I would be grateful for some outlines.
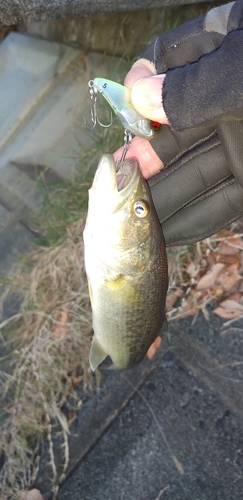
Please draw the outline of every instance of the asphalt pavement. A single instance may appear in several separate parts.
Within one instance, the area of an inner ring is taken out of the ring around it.
[[[158,352],[152,362],[146,360],[135,369],[121,372],[103,371],[103,383],[99,392],[80,412],[71,430],[70,441],[70,464],[67,477],[59,491],[58,500],[157,500],[161,498],[171,500],[239,500],[243,498],[243,404],[242,391],[243,369],[243,323],[241,319],[225,330],[222,320],[210,312],[209,322],[200,314],[195,324],[191,325],[192,318],[171,325]],[[36,486],[40,488],[45,500],[51,499],[51,480],[47,453],[42,461]],[[61,444],[56,440],[56,452],[61,456]]]
[[[238,320],[227,328],[221,319],[209,311],[209,322],[200,314],[192,326],[192,318],[171,324],[156,355],[151,362],[146,359],[136,368],[120,372],[103,369],[101,387],[97,394],[90,398],[79,412],[70,430],[69,443],[69,466],[65,474],[66,478],[59,490],[57,500],[157,500],[161,499],[176,500],[243,500],[243,402],[242,391],[243,369],[243,319]],[[28,251],[29,242],[36,235],[19,219],[11,227],[5,228],[1,235],[0,248],[0,273],[5,277],[9,269],[20,253]],[[39,473],[35,485],[42,493],[44,500],[53,500],[53,480],[47,444],[40,462]],[[56,483],[63,480],[63,441],[57,436],[53,441],[58,473]],[[18,302],[14,300],[6,304],[4,313],[8,316],[17,312]]]

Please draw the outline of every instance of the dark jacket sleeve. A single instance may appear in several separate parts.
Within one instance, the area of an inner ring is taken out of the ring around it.
[[[243,0],[237,0],[228,4],[212,9],[205,15],[181,25],[157,39],[141,56],[154,62],[157,72],[166,74],[162,97],[165,110],[172,127],[163,125],[160,132],[150,143],[164,163],[165,167],[148,181],[153,199],[162,227],[167,245],[178,245],[191,243],[210,236],[243,215],[243,170],[242,166],[243,150],[243,13]]]
[[[238,0],[225,5],[214,8],[205,15],[195,20],[186,23],[157,39],[141,56],[155,62],[157,73],[166,72],[166,76],[162,96],[163,105],[172,129],[176,131],[194,127],[206,127],[213,126],[222,122],[243,119],[243,0]]]

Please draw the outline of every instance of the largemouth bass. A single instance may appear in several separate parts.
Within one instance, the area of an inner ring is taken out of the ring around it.
[[[113,155],[105,154],[100,161],[89,194],[89,204],[86,224],[84,232],[85,264],[92,308],[92,317],[94,334],[90,354],[90,364],[93,371],[109,355],[115,368],[122,369],[132,367],[143,359],[148,349],[159,334],[165,318],[165,303],[167,288],[167,260],[164,240],[161,228],[146,181],[142,178],[137,161],[133,159],[124,160],[117,173]]]

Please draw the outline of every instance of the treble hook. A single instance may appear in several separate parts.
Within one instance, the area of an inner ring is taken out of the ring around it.
[[[131,132],[129,130],[125,129],[124,130],[124,142],[122,155],[119,161],[116,162],[116,172],[118,172],[120,170],[124,173],[122,169],[122,164],[124,161],[127,153],[131,146],[132,136]]]
[[[105,128],[109,128],[112,124],[113,123],[113,119],[112,112],[111,113],[111,120],[109,124],[104,124],[100,122],[97,111],[97,101],[98,91],[95,85],[93,80],[90,80],[88,83],[90,90],[90,97],[93,102],[93,109],[91,109],[91,115],[92,127],[90,128],[87,127],[86,120],[84,116],[84,121],[85,125],[88,130],[92,131],[98,123],[101,127]]]

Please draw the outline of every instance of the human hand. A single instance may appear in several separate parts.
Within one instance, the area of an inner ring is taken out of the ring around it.
[[[170,126],[164,127],[158,138],[151,141],[136,137],[132,140],[131,147],[127,153],[127,157],[137,157],[142,174],[148,181],[155,207],[163,230],[166,246],[183,245],[198,241],[218,231],[243,214],[243,189],[233,176],[230,166],[227,161],[219,138],[223,139],[223,144],[227,142],[225,137],[230,137],[233,129],[237,128],[239,134],[243,134],[238,129],[238,123],[224,122],[215,126],[192,128],[179,132],[173,131]],[[160,113],[160,122],[163,120],[163,106],[156,101],[156,96],[161,95],[161,89],[157,84],[163,85],[165,75],[154,75],[153,66],[149,61],[145,66],[141,60],[132,67],[126,77],[125,84],[134,90],[138,90],[140,84],[140,107],[136,109],[151,119],[151,112]],[[166,169],[162,169],[164,165],[152,146],[160,141],[160,151],[166,164]],[[153,87],[154,99],[151,106],[148,81]],[[121,159],[123,147],[114,153],[115,160]],[[153,176],[161,169],[160,175]],[[134,95],[131,102],[134,104]]]
[[[132,67],[126,76],[124,82],[125,86],[131,89],[131,102],[135,109],[143,116],[151,120],[155,120],[162,124],[169,124],[168,120],[163,107],[162,100],[162,90],[166,74],[156,74],[156,70],[153,63],[145,59],[139,59]]]
[[[156,154],[148,140],[138,137],[134,137],[131,142],[130,147],[126,155],[126,159],[132,158],[136,158],[138,161],[141,173],[144,178],[147,179],[156,173],[163,168],[163,164],[158,155]],[[123,147],[121,147],[113,154],[115,161],[119,161],[121,159],[123,151]]]
[[[149,119],[157,121],[163,124],[169,124],[162,104],[162,87],[166,74],[156,75],[156,70],[154,64],[145,59],[139,59],[132,67],[126,76],[124,82],[125,86],[131,89],[131,102],[135,109],[143,116]],[[127,153],[126,158],[137,157],[143,177],[147,179],[159,171],[163,167],[163,163],[152,147],[149,141],[135,136],[131,142],[131,146]],[[122,155],[123,147],[120,147],[114,154],[115,161],[119,161]]]
[[[125,78],[125,85],[131,89],[131,102],[136,110],[145,117],[167,125],[162,127],[161,133],[150,142],[134,137],[128,157],[135,156],[140,163],[142,174],[147,178],[153,200],[163,230],[166,246],[183,245],[201,240],[227,226],[243,214],[243,174],[241,162],[243,145],[242,140],[243,127],[242,102],[236,100],[242,96],[237,90],[239,84],[236,76],[239,67],[237,51],[232,55],[233,38],[235,43],[243,44],[239,29],[226,35],[225,31],[230,15],[231,23],[235,12],[233,7],[228,4],[208,12],[205,16],[181,25],[158,38],[144,51],[142,58],[135,63]],[[225,80],[221,76],[229,68],[236,67],[233,72],[236,91],[228,94],[228,107],[226,112]],[[116,159],[121,159],[121,149],[114,154]],[[163,104],[165,105],[169,117],[168,121]],[[230,112],[237,109],[236,115]]]

